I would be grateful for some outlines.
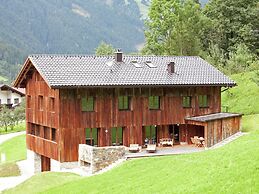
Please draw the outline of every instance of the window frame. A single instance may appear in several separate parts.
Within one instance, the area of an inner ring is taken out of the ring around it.
[[[160,106],[161,101],[161,97],[159,96],[149,96],[148,99],[148,104],[149,110],[160,110],[161,108],[161,104]],[[156,104],[155,101],[156,97],[158,101],[158,103],[157,101],[158,107],[155,107],[154,104]]]
[[[19,103],[19,98],[14,98],[14,104],[19,104],[20,102]]]
[[[182,107],[185,108],[192,108],[192,96],[182,96]],[[187,104],[184,103],[188,102],[187,103]]]
[[[200,95],[199,94],[198,99],[199,108],[209,108],[209,96],[207,95]],[[205,102],[207,103],[204,103]]]
[[[42,95],[38,95],[38,109],[39,111],[43,111],[44,103],[44,97]]]
[[[55,112],[55,98],[54,97],[50,97],[49,100],[49,111],[51,112]]]
[[[112,146],[116,146],[123,145],[123,129],[125,128],[121,127],[112,127],[111,130],[111,142]],[[114,140],[113,136],[113,132],[115,131],[115,142],[112,140]],[[121,138],[120,140],[120,135],[119,133],[121,129]]]
[[[95,112],[95,97],[93,96],[89,96],[85,97],[82,97],[81,100],[81,111],[84,112]],[[93,103],[92,101],[93,104],[90,106],[92,106],[90,110],[89,107],[87,107],[88,105],[87,106],[88,101],[86,101],[90,99],[92,99]],[[84,105],[86,106],[84,106],[83,102],[84,104],[84,100],[86,104]]]
[[[130,106],[131,102],[131,100],[130,96],[122,95],[120,96],[118,96],[118,110],[121,111],[127,111],[131,110]],[[120,100],[122,97],[122,103],[123,105],[122,106],[124,107],[120,107]],[[127,105],[125,107],[125,105],[127,101]]]
[[[85,128],[85,140],[87,140],[87,138],[90,138],[90,144],[91,146],[95,146],[98,147],[99,143],[98,145],[99,137],[99,128]],[[93,136],[93,130],[96,130],[96,142],[94,141],[94,145],[92,141],[92,140],[95,140],[95,136],[94,138]],[[90,137],[87,137],[87,130],[90,130]],[[87,145],[89,145],[88,143]]]

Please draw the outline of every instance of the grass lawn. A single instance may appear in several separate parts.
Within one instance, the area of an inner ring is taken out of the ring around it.
[[[0,164],[0,177],[18,176],[20,175],[20,171],[18,166],[15,162],[11,162],[11,163]]]
[[[13,132],[25,131],[26,126],[25,122],[22,122],[17,125],[15,125],[13,130],[12,131],[10,127],[8,127],[7,132],[6,132],[4,127],[0,127],[0,136],[2,134],[15,133]]]
[[[37,174],[27,181],[26,181],[20,185],[15,188],[8,190],[7,194],[8,193],[13,193],[17,194],[22,193],[20,194],[29,193],[37,193],[42,192],[48,189],[54,187],[52,186],[57,186],[65,184],[65,183],[80,179],[81,179],[81,177],[77,175],[70,173],[44,172],[46,173]]]
[[[131,160],[126,162],[120,166],[106,173],[99,175],[77,179],[75,180],[71,179],[66,184],[62,184],[57,185],[52,182],[52,176],[57,176],[56,181],[64,178],[64,174],[48,173],[35,176],[14,189],[6,193],[32,193],[36,192],[49,193],[256,193],[259,189],[259,140],[259,130],[256,130],[221,148],[193,154],[159,157]],[[52,185],[44,184],[45,179],[50,180]]]
[[[26,159],[26,154],[25,139],[25,135],[21,135],[13,138],[7,141],[0,145],[0,157],[1,155],[1,154],[5,154],[6,158],[6,161],[4,162],[0,161],[0,177],[15,176],[21,175],[18,167],[16,164],[16,161],[22,160]]]
[[[247,73],[243,73],[232,75],[231,77],[233,80],[237,82],[238,86],[230,89],[222,93],[222,106],[228,106],[229,108],[228,112],[237,112],[247,114],[247,115],[252,114],[259,114],[259,86],[256,85],[251,79],[255,76],[255,72],[245,72]],[[222,110],[224,111],[224,107]]]
[[[259,114],[254,114],[256,115],[244,115],[242,118],[242,130],[243,132],[247,132],[257,130],[259,130]]]
[[[0,155],[3,154],[7,155],[6,156],[6,161],[4,162],[15,162],[17,161],[26,159],[26,146],[25,142],[26,140],[25,135],[21,135],[16,137],[15,137],[9,140],[4,142],[5,143],[0,144]],[[4,163],[0,161],[0,164]]]

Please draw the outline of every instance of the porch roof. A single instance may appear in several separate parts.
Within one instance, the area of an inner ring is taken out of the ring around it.
[[[227,118],[238,117],[242,116],[242,114],[234,113],[226,113],[220,112],[222,113],[217,113],[205,115],[192,117],[185,118],[186,121],[193,121],[202,122],[206,122],[214,120],[224,119]]]

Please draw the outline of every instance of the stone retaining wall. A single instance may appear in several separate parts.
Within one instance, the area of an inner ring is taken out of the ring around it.
[[[89,168],[91,173],[95,173],[101,170],[115,162],[125,157],[125,148],[124,146],[120,146],[100,147],[95,147],[84,144],[80,144],[79,147],[79,157],[78,162],[79,160],[79,166],[83,168],[87,167]]]

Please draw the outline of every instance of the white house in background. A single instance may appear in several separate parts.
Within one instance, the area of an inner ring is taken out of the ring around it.
[[[25,90],[23,89],[19,89],[9,86],[5,84],[1,84],[0,87],[0,105],[7,105],[9,107],[14,107],[19,104],[21,103],[22,99],[25,95]]]

